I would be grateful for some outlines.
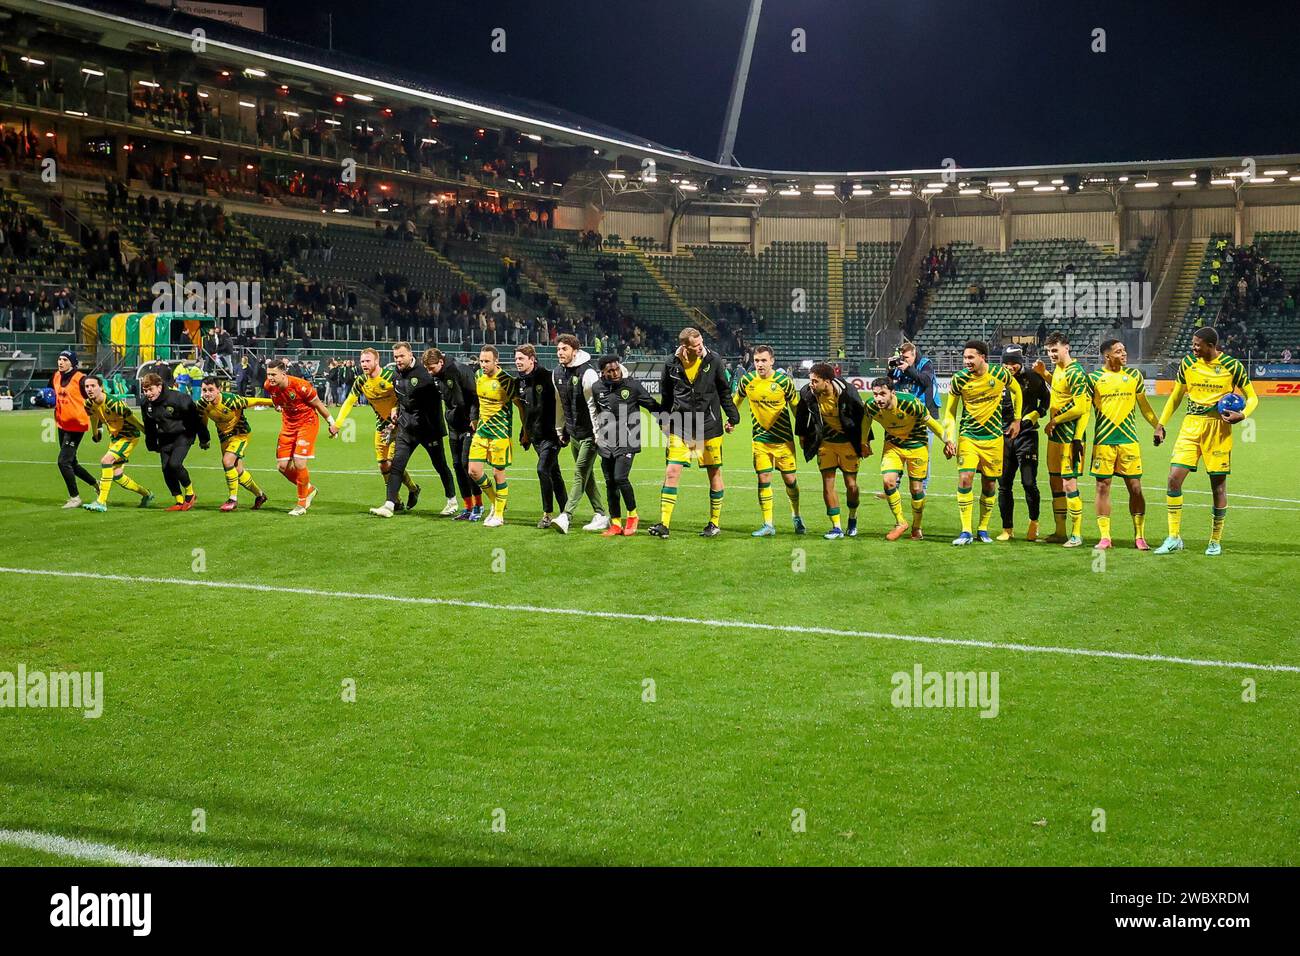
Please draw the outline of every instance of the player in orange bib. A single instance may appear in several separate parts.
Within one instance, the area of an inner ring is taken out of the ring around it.
[[[277,444],[277,464],[280,472],[297,487],[297,505],[287,513],[293,516],[304,516],[318,490],[310,483],[307,462],[314,458],[315,443],[319,426],[318,415],[333,427],[334,419],[310,382],[288,374],[286,361],[277,359],[268,363],[264,389],[282,415],[282,425]]]

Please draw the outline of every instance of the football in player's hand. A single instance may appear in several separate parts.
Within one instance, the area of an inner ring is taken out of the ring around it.
[[[1244,410],[1245,404],[1245,399],[1240,395],[1234,392],[1225,395],[1220,398],[1217,404],[1217,408],[1220,413],[1240,412]]]

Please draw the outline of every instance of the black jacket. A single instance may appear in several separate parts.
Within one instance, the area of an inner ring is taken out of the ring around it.
[[[1049,384],[1039,373],[1027,366],[1022,366],[1021,372],[1015,377],[1022,390],[1022,408],[1021,427],[1017,441],[1019,445],[1024,438],[1023,445],[1037,445],[1037,428],[1042,418],[1048,415],[1051,397]],[[1013,408],[1010,391],[1006,390],[1003,394],[1002,406],[1003,420],[1009,423],[1013,418]],[[1037,413],[1032,418],[1030,413]]]
[[[592,387],[592,396],[597,410],[594,434],[598,453],[605,458],[638,453],[641,447],[641,417],[639,409],[643,408],[655,415],[660,407],[656,399],[648,393],[639,381],[627,376],[617,383],[610,383],[602,378]]]
[[[590,440],[593,436],[593,418],[595,411],[590,393],[599,377],[590,354],[584,350],[578,349],[570,366],[558,365],[554,372],[555,388],[564,417],[564,431],[571,440],[577,441]]]
[[[521,422],[522,434],[527,435],[530,445],[543,441],[558,441],[562,419],[552,371],[537,362],[530,374],[517,376],[520,401],[524,407]]]
[[[693,440],[716,438],[723,434],[723,412],[733,426],[739,423],[740,415],[735,406],[723,359],[713,351],[705,351],[694,382],[688,381],[682,361],[675,356],[666,365],[661,377],[660,398],[665,430],[684,439]]]
[[[142,395],[140,403],[140,410],[145,432],[146,449],[155,451],[182,438],[192,441],[197,437],[205,444],[210,440],[208,428],[202,420],[197,407],[190,395],[178,390],[164,387],[158,399],[151,402]]]
[[[799,438],[806,460],[811,460],[816,454],[829,429],[823,418],[814,392],[810,383],[801,388],[795,418],[795,434]],[[862,430],[865,408],[857,389],[842,378],[835,378],[832,383],[838,394],[837,404],[840,421],[846,437],[860,456],[863,450]],[[873,433],[869,425],[866,434],[866,444],[871,442]]]
[[[473,371],[467,367],[458,363],[451,356],[445,356],[442,371],[436,377],[446,411],[446,422],[451,432],[464,433],[471,431],[470,423],[478,418],[478,401],[476,385]]]
[[[411,368],[405,370],[394,367],[394,387],[398,404],[398,428],[405,437],[423,442],[440,440],[446,433],[443,418],[443,402],[438,384],[430,372],[418,360]]]

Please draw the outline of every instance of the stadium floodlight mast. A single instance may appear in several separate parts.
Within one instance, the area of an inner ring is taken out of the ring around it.
[[[734,156],[734,144],[747,81],[755,38],[763,0],[750,0],[743,36],[722,131],[717,162],[721,165],[738,165]]]

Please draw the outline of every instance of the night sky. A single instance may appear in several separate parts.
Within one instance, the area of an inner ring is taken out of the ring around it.
[[[950,156],[962,167],[1252,155],[1300,151],[1300,7],[1290,1],[1238,7],[1191,2],[981,2],[813,0],[765,0],[735,152],[740,164],[764,168],[834,170],[934,167]],[[335,48],[493,92],[527,95],[714,160],[748,4],[745,0],[553,0],[422,0],[276,0],[267,4],[269,32],[325,45],[324,11],[333,11]],[[492,28],[507,30],[507,53],[489,52]],[[791,52],[791,30],[806,30],[807,53]],[[1105,28],[1107,52],[1092,53],[1092,30]]]

